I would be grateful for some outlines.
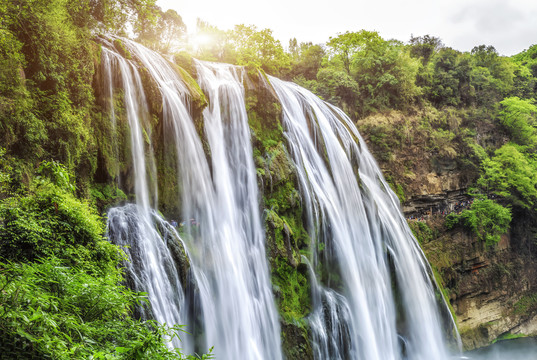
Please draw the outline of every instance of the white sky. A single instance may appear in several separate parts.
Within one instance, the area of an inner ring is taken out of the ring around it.
[[[331,37],[346,31],[377,30],[384,39],[395,39],[407,42],[412,34],[418,36],[428,34],[441,38],[445,45],[461,51],[470,51],[474,45],[493,45],[501,55],[513,55],[537,43],[537,0],[322,0],[171,0],[158,0],[157,4],[165,10],[171,8],[176,10],[182,17],[190,32],[194,32],[197,17],[223,30],[231,29],[236,24],[256,25],[260,29],[269,28],[273,30],[273,35],[287,48],[290,37],[296,37],[299,42],[324,43]]]

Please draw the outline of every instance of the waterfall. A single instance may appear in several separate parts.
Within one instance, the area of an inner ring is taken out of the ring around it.
[[[204,212],[200,213],[201,229],[199,240],[207,251],[200,253],[200,270],[211,286],[205,287],[204,306],[213,316],[205,318],[209,338],[219,345],[214,349],[224,358],[263,359],[281,359],[279,325],[271,288],[268,265],[265,252],[264,232],[259,211],[260,200],[257,187],[257,177],[254,162],[242,83],[245,75],[244,69],[228,65],[197,62],[197,70],[200,85],[209,98],[209,105],[204,111],[205,133],[210,147],[214,194],[211,198],[212,203],[207,203]],[[215,219],[210,222],[205,226],[204,219]]]
[[[112,128],[116,128],[123,112],[128,123],[136,203],[110,209],[108,216],[108,236],[115,244],[124,245],[127,256],[127,281],[134,290],[147,292],[151,306],[140,310],[140,315],[171,326],[185,324],[193,336],[185,336],[169,345],[189,351],[206,352],[211,345],[219,359],[282,359],[279,321],[271,287],[257,179],[245,102],[246,70],[236,66],[195,61],[197,80],[208,101],[201,123],[195,123],[189,108],[190,94],[177,67],[158,54],[128,39],[121,39],[122,45],[133,56],[127,59],[117,54],[111,41],[105,39],[101,56],[107,96],[122,93],[123,109],[114,109],[114,101],[110,100]],[[305,217],[304,221],[312,241],[312,257],[303,261],[310,265],[313,310],[308,318],[314,356],[318,359],[411,360],[448,359],[434,285],[430,281],[431,270],[400,211],[398,199],[390,189],[354,125],[342,111],[326,103],[299,86],[269,77],[270,82],[282,106],[282,123],[290,157],[296,169]],[[155,163],[148,127],[149,107],[141,80],[141,67],[154,84],[162,101],[162,130],[171,140],[179,186],[177,202],[186,225],[183,238],[156,212],[157,196],[155,177]],[[178,267],[177,256],[188,258],[189,269]]]
[[[173,236],[174,230],[150,208],[150,198],[147,177],[146,154],[142,127],[144,119],[149,113],[140,75],[134,64],[104,46],[102,52],[102,64],[107,74],[117,73],[121,80],[118,85],[122,89],[126,120],[129,126],[136,204],[113,208],[108,212],[107,235],[111,241],[123,247],[129,261],[126,263],[128,284],[133,290],[147,293],[151,308],[141,307],[139,310],[143,319],[153,318],[162,323],[170,326],[186,323],[183,289],[179,280],[179,275],[172,256],[166,245],[167,239],[177,240],[179,236]],[[116,85],[112,76],[107,76],[108,88],[113,90]],[[170,346],[183,347],[178,339],[174,338]],[[111,116],[115,122],[115,110]]]
[[[182,80],[174,66],[157,54],[134,42],[124,39],[123,44],[146,69],[157,84],[162,97],[164,129],[173,135],[178,161],[178,178],[182,191],[183,216],[187,221],[187,245],[191,259],[191,269],[197,285],[197,294],[202,320],[203,352],[211,345],[220,358],[265,359],[281,359],[281,350],[278,317],[272,294],[267,260],[265,253],[264,235],[259,208],[256,171],[254,164],[242,84],[242,70],[231,66],[197,63],[200,85],[209,98],[210,106],[204,110],[204,130],[211,156],[208,161],[203,150],[202,140],[197,132],[187,107],[188,95]]]
[[[401,359],[404,353],[407,359],[444,359],[448,357],[428,263],[401,214],[398,199],[390,189],[352,122],[342,111],[326,103],[299,86],[269,77],[283,107],[283,126],[288,142],[292,159],[296,167],[308,220],[314,253],[313,266],[320,266],[327,274],[322,282],[314,274],[313,298],[315,308],[311,317],[315,354],[317,359],[355,359],[382,360]],[[325,246],[323,252],[317,251],[319,242]]]

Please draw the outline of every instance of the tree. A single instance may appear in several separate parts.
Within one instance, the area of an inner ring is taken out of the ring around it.
[[[484,160],[482,166],[482,173],[477,183],[484,190],[488,193],[492,193],[507,198],[513,204],[522,208],[531,209],[535,209],[537,204],[537,171],[537,160],[519,150],[519,146],[509,143],[496,150],[494,158]]]
[[[297,50],[296,56],[293,56],[293,62],[291,66],[291,77],[293,78],[302,75],[307,80],[313,80],[315,79],[320,68],[325,54],[323,47],[319,45],[314,45],[311,43],[301,43]]]
[[[169,51],[170,47],[185,35],[186,31],[186,26],[183,21],[181,16],[173,9],[169,9],[161,15],[161,19],[159,23],[159,27],[161,32],[161,41],[163,46],[162,49],[164,51]]]
[[[258,66],[269,73],[277,75],[285,69],[289,69],[290,65],[290,59],[288,54],[284,52],[283,48],[279,40],[274,39],[271,29],[265,29],[258,31],[256,26],[247,26],[242,24],[236,26],[228,35],[236,56],[237,65],[249,65]]]
[[[138,35],[137,40],[147,46],[155,50],[162,52],[168,52],[172,46],[177,47],[184,36],[186,32],[186,27],[180,15],[174,10],[168,10],[164,13],[159,6],[150,6],[149,9],[138,17],[135,27],[135,31]]]
[[[470,83],[470,77],[471,67],[467,58],[459,52],[450,48],[443,48],[433,57],[432,64],[432,74],[429,86],[426,85],[426,93],[428,93],[429,100],[438,106],[458,106],[462,103],[467,104],[471,103],[473,90]]]
[[[479,87],[476,87],[478,98],[482,99],[481,103],[486,104],[488,99],[492,99],[492,102],[497,101],[511,91],[513,86],[514,71],[514,67],[509,59],[500,57],[495,48],[491,46],[480,45],[473,48],[471,52],[476,70],[485,73],[480,69],[487,69],[490,74],[490,77],[487,76],[483,77],[489,85],[487,86],[493,91],[488,91],[483,94],[479,94]]]
[[[417,58],[421,58],[423,65],[426,65],[434,54],[436,54],[444,45],[440,38],[428,35],[421,36],[415,37],[411,34],[410,44],[411,48],[410,52],[411,56]]]
[[[329,65],[343,70],[354,79],[358,86],[359,92],[358,102],[355,106],[360,114],[364,115],[376,109],[397,108],[402,108],[412,104],[419,93],[419,89],[415,83],[419,62],[411,58],[400,42],[394,41],[386,41],[376,32],[362,30],[358,32],[341,34],[328,42]]]
[[[360,52],[373,51],[383,44],[384,40],[379,36],[377,32],[362,30],[358,31],[360,32],[348,32],[341,34],[334,38],[331,36],[327,44],[329,49],[329,53],[335,60],[339,60],[343,65],[343,67],[350,76],[351,74],[351,64],[353,63],[355,56]]]
[[[500,102],[501,106],[501,109],[499,113],[499,118],[503,126],[507,128],[511,135],[511,140],[522,146],[533,148],[537,148],[537,107],[532,100],[523,100],[517,97],[509,97]]]

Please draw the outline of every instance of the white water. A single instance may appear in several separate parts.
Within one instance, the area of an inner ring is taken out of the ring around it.
[[[207,95],[210,104],[204,111],[205,131],[211,154],[212,182],[214,194],[204,210],[198,213],[201,224],[199,239],[202,243],[199,262],[205,281],[203,301],[206,312],[205,320],[208,342],[214,341],[216,351],[222,358],[263,359],[281,359],[280,330],[269,277],[269,270],[265,253],[265,242],[259,207],[256,171],[254,164],[242,84],[244,70],[230,65],[198,62],[197,67],[199,84]],[[205,226],[205,219],[214,219]]]
[[[305,208],[310,210],[308,215],[314,251],[318,248],[317,243],[325,243],[325,250],[314,258],[314,266],[337,264],[337,269],[332,268],[337,288],[332,289],[320,284],[313,288],[315,309],[311,318],[316,358],[380,360],[401,359],[404,352],[408,358],[421,360],[444,359],[448,357],[433,285],[429,276],[429,267],[399,209],[399,203],[394,193],[390,190],[373,158],[367,150],[354,125],[342,111],[325,103],[308,91],[293,84],[269,77],[283,107],[283,124],[292,157],[297,169]],[[401,306],[396,310],[395,295],[400,296]],[[333,341],[340,338],[348,333],[348,341]],[[405,350],[401,346],[400,337],[405,339]],[[392,288],[392,281],[397,284],[395,292]]]
[[[314,354],[317,359],[349,359],[384,360],[408,358],[417,360],[446,359],[447,354],[428,265],[400,212],[397,198],[389,188],[351,121],[338,109],[330,106],[300,87],[270,78],[283,106],[283,124],[290,152],[297,169],[314,255],[312,259],[312,292],[314,308],[310,317]],[[219,359],[281,359],[280,330],[271,288],[259,204],[259,197],[242,85],[245,75],[243,69],[223,64],[197,63],[198,80],[210,103],[204,111],[204,134],[198,134],[188,109],[188,92],[173,66],[159,55],[133,42],[123,39],[124,45],[147,70],[157,85],[162,97],[164,129],[174,140],[184,220],[193,219],[200,225],[186,227],[189,233],[187,245],[197,289],[191,302],[199,303],[197,315],[202,328],[196,346],[191,338],[173,346],[205,352],[212,345]],[[120,74],[126,116],[129,122],[137,204],[114,209],[109,212],[109,235],[117,244],[129,244],[129,276],[135,290],[149,292],[152,314],[145,314],[170,325],[187,323],[185,299],[173,260],[165,244],[166,239],[178,237],[175,231],[152,210],[149,204],[156,203],[156,185],[150,194],[148,175],[153,173],[152,151],[150,143],[144,143],[143,124],[148,112],[139,73],[134,63],[103,47],[103,62],[112,94],[112,74]],[[210,159],[205,156],[202,139],[209,151]]]
[[[211,156],[211,164],[206,158],[201,141],[186,106],[188,101],[186,89],[173,66],[157,54],[131,41],[123,40],[124,45],[143,64],[157,84],[162,95],[165,130],[173,134],[178,159],[179,181],[182,191],[183,216],[186,220],[193,219],[201,225],[187,228],[190,233],[188,247],[199,293],[205,346],[200,351],[206,351],[209,346],[214,346],[214,351],[221,359],[281,359],[279,326],[269,278],[269,271],[264,248],[264,236],[261,221],[255,169],[240,74],[243,70],[223,65],[198,64],[199,82],[209,98],[210,105],[204,112],[204,129]]]
[[[184,297],[177,270],[164,240],[169,237],[166,233],[174,231],[150,208],[150,199],[146,165],[146,153],[142,130],[143,121],[148,115],[147,103],[139,74],[134,64],[103,46],[102,53],[102,64],[107,74],[117,73],[121,79],[119,86],[123,92],[123,102],[130,131],[130,138],[135,185],[136,205],[128,205],[111,209],[108,213],[108,239],[123,247],[129,259],[126,265],[128,272],[128,280],[133,290],[147,292],[151,310],[143,307],[140,310],[142,318],[153,318],[163,324],[173,325],[186,323],[186,317],[183,313],[184,307]],[[109,88],[113,89],[116,85],[112,76],[107,77]],[[173,338],[173,347],[184,347],[177,338]],[[157,222],[161,230],[157,232]]]

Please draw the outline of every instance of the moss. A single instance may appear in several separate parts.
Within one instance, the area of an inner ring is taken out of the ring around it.
[[[107,208],[117,204],[122,201],[128,200],[124,192],[117,187],[117,184],[93,184],[90,189],[91,198],[100,212],[104,212]]]
[[[520,333],[518,334],[513,334],[508,332],[501,335],[497,338],[492,341],[492,344],[496,343],[498,341],[506,340],[510,340],[526,337],[528,336],[525,334]]]
[[[406,197],[405,192],[403,186],[399,183],[396,182],[391,175],[387,174],[386,173],[385,178],[386,180],[392,189],[399,199],[402,204],[406,201]]]
[[[308,315],[311,309],[310,290],[309,281],[307,275],[307,268],[305,265],[294,267],[290,265],[286,258],[278,256],[273,263],[273,277],[272,275],[273,285],[276,290],[276,297],[281,315],[284,320],[291,323],[298,320],[303,320],[306,315]]]
[[[282,321],[282,339],[283,351],[288,359],[313,359],[306,319],[312,309],[308,266],[301,262],[302,253],[307,253],[310,249],[310,240],[303,224],[303,212],[295,169],[286,151],[284,132],[281,123],[281,107],[271,88],[266,87],[267,80],[257,69],[249,72],[252,86],[246,86],[246,103],[254,150],[254,157],[260,186],[262,190],[266,229],[266,239],[275,295]]]
[[[195,80],[192,75],[180,66],[174,65],[183,82],[187,88],[190,94],[191,100],[191,104],[193,112],[198,112],[202,110],[207,106],[208,102],[206,97],[202,90],[198,84]],[[194,72],[191,74],[195,74]]]
[[[456,327],[457,325],[457,318],[456,313],[451,304],[450,299],[450,295],[448,291],[444,286],[444,283],[442,278],[440,274],[436,268],[432,265],[431,266],[436,283],[438,287],[438,289],[445,300],[455,324]],[[439,302],[442,303],[443,301],[440,295],[440,294],[437,295]]]
[[[514,304],[513,309],[513,313],[517,315],[527,315],[534,311],[537,307],[537,293],[532,293],[523,296]]]
[[[430,242],[439,237],[439,233],[437,229],[431,229],[425,222],[421,221],[409,221],[408,224],[414,235],[420,244],[424,244]]]
[[[120,54],[122,56],[125,58],[130,60],[133,59],[132,55],[129,50],[128,50],[120,39],[115,39],[113,42],[114,45],[117,50]]]
[[[161,91],[158,85],[147,69],[141,65],[139,68],[139,73],[141,78],[142,84],[146,99],[148,101],[149,109],[150,113],[159,118],[163,117],[162,116],[162,109],[163,103]]]

